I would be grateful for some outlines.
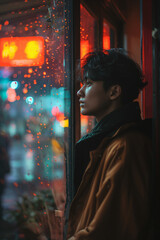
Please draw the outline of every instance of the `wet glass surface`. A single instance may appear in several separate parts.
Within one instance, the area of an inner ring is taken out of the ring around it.
[[[37,235],[42,232],[50,239],[54,234],[58,240],[63,239],[63,218],[63,214],[66,196],[65,189],[66,182],[65,169],[65,141],[69,124],[69,103],[70,105],[69,92],[65,86],[64,68],[65,64],[64,55],[64,30],[65,22],[63,1],[31,1],[23,0],[13,6],[11,2],[6,5],[4,0],[1,7],[2,11],[0,22],[0,110],[1,117],[0,122],[0,136],[1,158],[0,162],[2,171],[0,172],[1,186],[1,195],[3,214],[1,212],[1,221],[6,221],[17,226],[17,232],[13,231],[17,239],[36,239]],[[57,219],[54,215],[55,210],[62,222],[57,227]],[[55,228],[59,228],[57,232],[53,232]],[[11,237],[8,232],[8,240]]]

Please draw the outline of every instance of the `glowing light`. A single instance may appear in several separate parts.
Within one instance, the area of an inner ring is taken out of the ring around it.
[[[17,89],[18,87],[18,82],[16,81],[12,81],[10,85],[11,88],[13,89]]]
[[[57,121],[59,122],[63,122],[64,120],[64,114],[62,111],[61,113],[59,109],[56,105],[56,107],[53,107],[51,113],[52,111],[52,115],[55,116]],[[62,124],[63,126],[63,123]]]
[[[23,88],[23,90],[22,90],[25,95],[28,91],[28,89],[27,88]]]
[[[20,96],[17,96],[16,99],[17,100],[19,101],[20,100]]]
[[[87,40],[81,40],[81,44],[80,57],[83,58],[89,51],[89,41]]]
[[[33,97],[30,96],[26,98],[26,103],[31,104],[33,104],[34,101]]]
[[[69,120],[67,119],[60,122],[61,127],[65,127],[63,128],[69,127]]]
[[[59,109],[56,105],[56,107],[53,107],[51,113],[52,111],[52,115],[55,116],[59,113]]]
[[[55,139],[53,138],[51,141],[53,152],[57,153],[55,154],[60,154],[64,152],[64,150],[61,146],[59,142]]]
[[[40,47],[38,42],[36,41],[29,41],[26,46],[25,51],[26,54],[28,59],[36,59],[38,56],[40,52]]]
[[[1,38],[0,41],[0,66],[10,66],[14,67],[29,66],[39,66],[43,65],[44,61],[44,41],[43,37],[39,37],[35,36],[37,37],[19,37]]]
[[[83,126],[87,126],[88,122],[88,116],[82,115],[81,116],[81,125]]]
[[[5,26],[9,25],[9,21],[7,19],[4,23]]]
[[[15,89],[9,88],[7,91],[8,101],[11,102],[15,102],[16,100],[16,93]]]
[[[108,23],[105,21],[104,20],[103,27],[103,49],[106,49],[104,50],[110,49],[110,29]]]
[[[56,116],[57,121],[61,122],[62,121],[64,120],[64,113],[63,112],[59,112]]]
[[[103,49],[107,50],[110,49],[110,37],[108,36],[104,36],[103,39]]]
[[[3,44],[2,58],[6,58],[13,59],[14,58],[18,48],[15,43],[16,42],[10,42],[12,43],[6,42]]]
[[[31,69],[30,67],[28,70],[28,74],[29,72],[31,74],[33,71],[32,67]]]

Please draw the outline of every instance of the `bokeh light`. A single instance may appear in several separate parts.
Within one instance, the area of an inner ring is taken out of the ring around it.
[[[17,89],[19,84],[18,83],[17,81],[13,81],[10,83],[10,87],[13,89]]]
[[[33,104],[34,102],[34,101],[33,97],[30,96],[26,98],[26,103],[29,104]]]

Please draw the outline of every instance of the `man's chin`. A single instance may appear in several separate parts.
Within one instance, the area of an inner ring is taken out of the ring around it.
[[[82,109],[81,110],[81,114],[84,115],[88,115],[87,111],[86,111]]]
[[[82,110],[81,109],[81,114],[85,116],[91,116],[91,115],[88,111]]]

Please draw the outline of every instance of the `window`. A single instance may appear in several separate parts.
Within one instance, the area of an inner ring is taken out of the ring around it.
[[[110,28],[106,20],[104,20],[103,23],[103,49],[107,49],[106,50],[110,49]]]
[[[27,225],[28,233],[33,234],[37,233],[43,230],[48,237],[55,235],[56,221],[53,215],[53,211],[56,207],[55,202],[59,204],[59,209],[63,210],[66,198],[65,187],[66,182],[65,169],[65,151],[69,148],[65,146],[68,132],[70,108],[70,95],[65,86],[64,67],[65,62],[64,53],[64,25],[65,21],[64,12],[64,2],[59,0],[53,1],[34,1],[29,1],[25,0],[15,4],[11,1],[7,4],[1,0],[1,8],[5,12],[1,14],[0,33],[0,111],[1,115],[0,126],[0,151],[4,153],[0,164],[5,166],[1,172],[1,185],[4,191],[0,197],[4,199],[2,205],[4,212],[4,216],[9,222],[12,218],[17,223],[19,227]],[[62,239],[62,232],[57,236],[57,240]],[[60,210],[58,214],[63,214]]]
[[[94,50],[96,46],[96,32],[97,30],[96,25],[96,21],[94,17],[89,13],[85,7],[81,4],[80,7],[80,56],[81,60],[88,52],[94,51]],[[81,115],[81,136],[82,136],[89,132],[93,128],[94,124],[94,117],[90,117],[83,115]]]
[[[59,240],[63,239],[62,228],[60,233],[55,232],[57,223],[54,218],[53,211],[56,207],[55,203],[58,204],[60,211],[56,212],[61,216],[66,200],[66,172],[65,167],[71,165],[69,157],[71,154],[71,138],[70,129],[74,126],[70,123],[71,115],[71,85],[72,76],[70,67],[72,62],[70,58],[71,54],[69,50],[70,43],[66,44],[73,36],[69,32],[71,28],[66,29],[66,22],[72,24],[67,18],[72,10],[67,13],[66,4],[72,5],[72,1],[66,0],[56,0],[52,1],[48,0],[18,0],[13,4],[12,0],[2,0],[0,4],[1,9],[0,32],[0,112],[1,116],[0,121],[0,155],[4,155],[0,160],[0,181],[2,205],[4,212],[4,218],[10,221],[13,219],[19,226],[25,226],[26,222],[31,221],[27,228],[27,234],[35,234],[42,230],[51,239],[53,234]],[[80,4],[80,58],[83,58],[85,54],[98,48],[101,39],[99,39],[98,24],[103,24],[103,48],[116,47],[116,37],[115,30],[106,20],[100,23],[98,14],[93,15],[84,5]],[[91,131],[95,124],[95,118],[81,115],[81,134],[82,136]],[[17,239],[19,232],[9,233],[15,235],[12,239]],[[34,224],[39,224],[39,228],[33,228]]]
[[[116,32],[114,28],[105,20],[107,19],[104,19],[103,22],[103,49],[108,50],[108,49],[116,47]]]

